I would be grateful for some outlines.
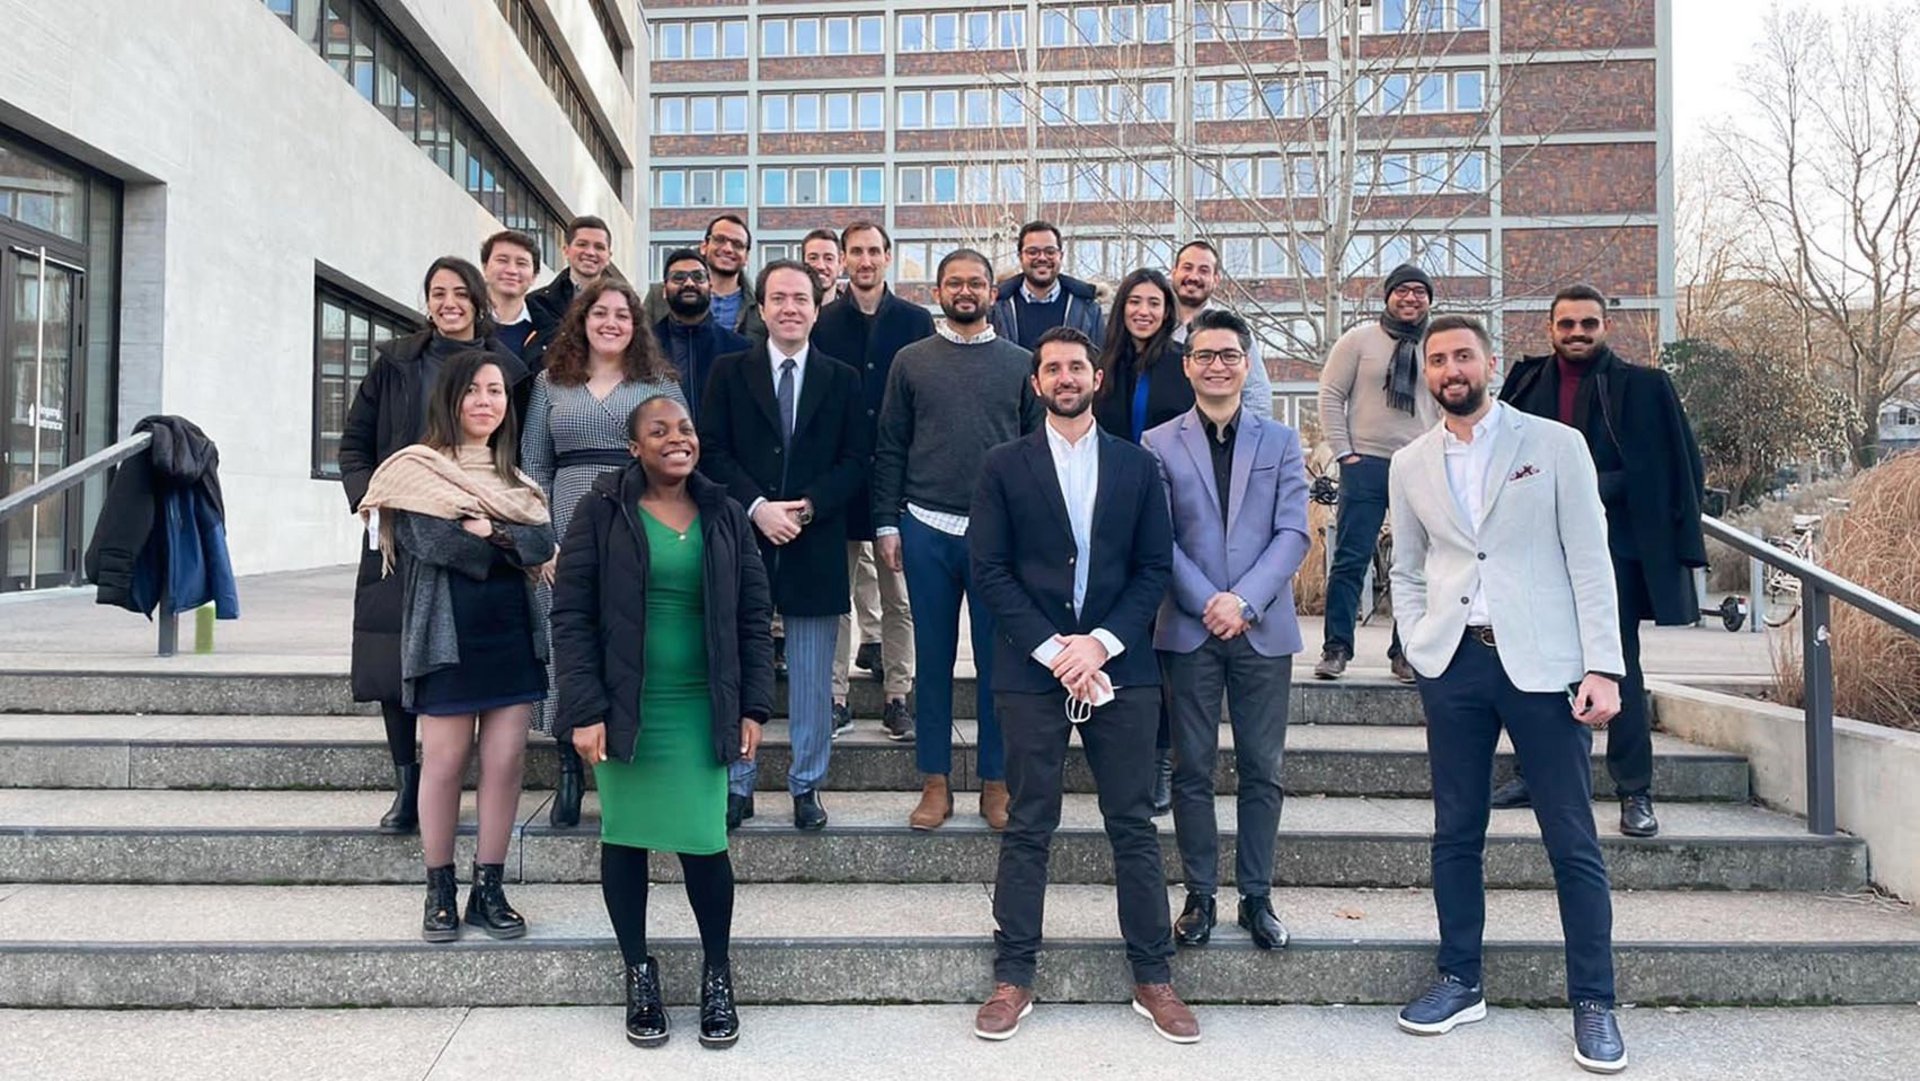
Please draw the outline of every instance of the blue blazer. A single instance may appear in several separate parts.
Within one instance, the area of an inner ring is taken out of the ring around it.
[[[1150,628],[1171,572],[1172,538],[1165,497],[1150,454],[1095,427],[1099,448],[1098,482],[1092,521],[1089,578],[1081,613],[1076,619],[1072,603],[1077,552],[1044,427],[992,449],[985,460],[971,505],[968,535],[974,589],[995,620],[993,671],[995,690],[1043,694],[1060,688],[1060,682],[1030,654],[1051,636],[1085,634],[1102,627],[1125,647],[1103,667],[1115,686],[1158,686],[1160,679]]]
[[[1222,527],[1212,457],[1198,407],[1144,433],[1143,444],[1154,456],[1169,496],[1174,534],[1172,585],[1160,607],[1155,634],[1155,648],[1183,654],[1198,649],[1209,636],[1201,618],[1208,600],[1218,592],[1239,593],[1260,615],[1246,633],[1250,645],[1263,657],[1289,656],[1303,649],[1290,583],[1310,548],[1307,520],[1308,484],[1297,433],[1282,423],[1241,409],[1230,478],[1228,523]]]

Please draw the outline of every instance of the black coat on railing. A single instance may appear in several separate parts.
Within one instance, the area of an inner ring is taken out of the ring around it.
[[[133,431],[151,434],[149,448],[120,465],[110,486],[85,559],[86,576],[97,585],[97,603],[125,608],[151,617],[166,596],[165,616],[214,603],[218,619],[233,619],[239,616],[238,596],[224,531],[224,503],[218,476],[218,449],[199,427],[179,416],[155,415],[139,420]]]

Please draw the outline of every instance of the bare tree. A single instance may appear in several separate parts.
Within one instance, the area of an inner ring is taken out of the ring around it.
[[[1838,375],[1858,412],[1852,451],[1856,464],[1871,465],[1877,454],[1877,415],[1882,404],[1920,371],[1920,351],[1915,340],[1920,302],[1914,279],[1920,248],[1920,59],[1909,30],[1920,9],[1913,0],[1877,9],[1851,4],[1836,14],[1826,1],[1770,9],[1759,55],[1742,73],[1755,112],[1752,120],[1716,131],[1745,227],[1736,276],[1755,281],[1806,324],[1812,351],[1830,344],[1831,354],[1820,358]]]

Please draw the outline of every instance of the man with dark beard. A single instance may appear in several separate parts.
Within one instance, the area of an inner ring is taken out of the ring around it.
[[[1385,308],[1377,321],[1364,323],[1344,333],[1330,351],[1320,377],[1319,414],[1324,437],[1341,467],[1333,562],[1328,574],[1322,656],[1313,673],[1318,679],[1338,679],[1354,656],[1355,625],[1362,602],[1360,594],[1388,511],[1389,463],[1395,453],[1432,427],[1438,418],[1432,397],[1421,392],[1419,350],[1433,298],[1433,283],[1426,273],[1413,264],[1402,264],[1384,282]],[[1403,682],[1413,682],[1413,670],[1403,658],[1397,624],[1387,653],[1392,673]]]
[[[1513,368],[1500,399],[1528,413],[1560,421],[1582,432],[1595,463],[1619,598],[1620,631],[1626,668],[1621,686],[1622,710],[1609,727],[1606,758],[1621,806],[1620,829],[1626,836],[1651,837],[1659,831],[1651,797],[1653,754],[1640,653],[1639,624],[1648,617],[1664,627],[1697,623],[1699,608],[1691,569],[1706,565],[1699,507],[1704,483],[1703,463],[1683,408],[1665,371],[1628,363],[1608,348],[1607,298],[1591,285],[1572,285],[1557,294],[1548,319],[1554,355],[1527,358]],[[1525,807],[1531,799],[1525,777],[1518,777],[1493,793],[1494,807]]]
[[[716,357],[750,348],[748,339],[716,323],[711,314],[710,279],[706,260],[692,248],[681,248],[668,254],[661,286],[669,313],[653,326],[658,343],[677,371],[690,412],[697,416],[695,403],[703,399],[707,378]]]
[[[991,828],[1004,828],[1009,811],[1003,749],[992,696],[994,626],[991,609],[974,594],[966,540],[974,488],[988,450],[1038,427],[1041,411],[1029,381],[1030,353],[997,335],[987,318],[994,290],[992,265],[983,253],[961,248],[943,257],[936,274],[935,298],[944,315],[934,335],[899,349],[889,373],[880,418],[871,486],[876,554],[888,569],[904,574],[913,615],[918,673],[915,712],[916,759],[924,790],[907,823],[916,830],[935,830],[952,815],[953,678],[963,597],[968,604],[978,690],[980,813]]]
[[[1197,1021],[1170,984],[1172,953],[1163,861],[1152,816],[1153,742],[1158,723],[1160,674],[1150,627],[1173,571],[1173,537],[1166,498],[1152,454],[1100,429],[1089,409],[1102,381],[1091,340],[1076,328],[1055,326],[1036,341],[1030,386],[1048,412],[1043,430],[995,448],[983,460],[971,508],[970,549],[977,605],[990,609],[997,632],[991,643],[1013,809],[1001,843],[993,901],[996,930],[995,989],[976,1015],[975,1035],[988,1040],[1009,1039],[1032,1008],[1052,836],[1060,822],[1065,756],[1076,721],[1094,779],[1112,856],[1121,929],[1134,984],[1132,1007],[1170,1041],[1193,1044],[1201,1037]]]

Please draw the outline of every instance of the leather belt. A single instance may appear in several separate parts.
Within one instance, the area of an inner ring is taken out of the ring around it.
[[[1476,641],[1487,648],[1498,648],[1493,628],[1489,626],[1468,626],[1465,633],[1468,638]]]

